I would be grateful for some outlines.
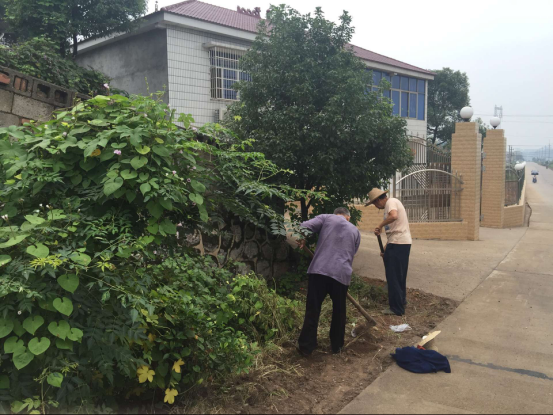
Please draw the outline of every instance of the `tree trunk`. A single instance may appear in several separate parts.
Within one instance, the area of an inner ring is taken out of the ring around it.
[[[302,221],[304,222],[308,220],[308,211],[309,209],[304,198],[303,198],[300,200],[301,212]]]
[[[438,129],[438,126],[436,126],[434,130],[434,132],[432,140],[432,144],[436,145],[434,144],[436,144]]]
[[[65,57],[66,50],[65,49],[65,40],[61,40],[63,41],[60,41],[60,46],[59,44],[60,49],[59,50],[60,56]]]
[[[72,38],[73,40],[73,57],[76,57],[78,52],[77,38],[77,34],[73,34]]]

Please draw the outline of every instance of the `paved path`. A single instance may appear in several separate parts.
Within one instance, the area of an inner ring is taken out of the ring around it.
[[[533,210],[530,227],[512,250],[489,275],[439,327],[443,331],[435,343],[439,351],[449,357],[452,368],[452,374],[414,375],[394,365],[374,382],[344,409],[342,413],[553,413],[553,173],[539,166],[540,176],[536,185],[528,178],[528,198]],[[530,163],[528,170],[539,168]]]

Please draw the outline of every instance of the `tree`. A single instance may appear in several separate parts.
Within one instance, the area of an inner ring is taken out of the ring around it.
[[[4,0],[6,4],[6,16],[12,30],[23,39],[45,36],[56,42],[60,48],[60,54],[64,56],[69,40],[72,44],[73,55],[77,55],[77,43],[80,37],[104,36],[116,31],[126,31],[130,28],[135,19],[143,15],[147,8],[147,0],[44,0],[37,4],[36,0]]]
[[[469,83],[468,76],[464,73],[447,68],[434,71],[436,74],[435,79],[429,83],[428,92],[428,136],[432,141],[433,144],[450,141],[454,131],[455,123],[461,121],[459,111],[464,107],[470,105],[469,90]]]
[[[488,131],[491,127],[489,125],[485,124],[483,120],[479,117],[475,119],[474,122],[478,124],[479,132],[481,135],[483,140],[485,138],[487,134],[487,129]]]
[[[350,203],[355,198],[364,198],[373,186],[383,185],[396,170],[404,168],[410,161],[404,120],[393,116],[391,104],[378,93],[369,92],[373,75],[347,45],[353,33],[350,16],[345,11],[338,24],[326,20],[319,7],[313,15],[302,15],[287,6],[271,7],[267,16],[270,26],[261,21],[259,33],[250,50],[241,62],[241,68],[251,75],[251,81],[238,83],[241,101],[230,107],[229,121],[242,136],[256,140],[255,148],[280,167],[294,172],[288,183],[295,189],[325,191],[334,204]],[[307,219],[313,199],[299,198],[303,220]]]

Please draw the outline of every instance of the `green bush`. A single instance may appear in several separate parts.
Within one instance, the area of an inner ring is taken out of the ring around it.
[[[49,40],[42,38],[36,38],[31,40],[10,46],[0,45],[0,66],[5,66],[54,84],[92,96],[105,93],[104,84],[109,84],[110,79],[104,73],[78,66],[70,57],[63,57],[59,55],[58,46]]]
[[[266,178],[282,172],[260,154],[242,151],[252,143],[237,140],[230,132],[216,125],[193,129],[191,116],[180,115],[181,129],[174,124],[175,112],[162,102],[148,97],[98,96],[67,111],[56,113],[54,119],[46,123],[0,129],[0,367],[0,402],[10,402],[15,412],[37,406],[43,412],[59,404],[66,408],[111,405],[132,395],[173,403],[176,395],[201,382],[248,369],[259,342],[285,335],[297,319],[297,303],[278,296],[253,275],[239,276],[231,269],[218,269],[210,259],[198,256],[185,242],[186,236],[198,230],[216,232],[224,217],[232,214],[246,221],[282,232],[283,217],[270,206],[288,198],[289,188],[265,184]]]

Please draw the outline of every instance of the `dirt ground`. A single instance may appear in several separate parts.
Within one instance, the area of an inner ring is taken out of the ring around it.
[[[349,291],[378,322],[376,328],[365,330],[355,337],[350,336],[353,324],[360,325],[364,320],[354,307],[348,308],[348,321],[344,352],[334,356],[330,351],[328,332],[331,304],[328,298],[323,306],[319,332],[319,348],[308,358],[299,356],[292,341],[285,344],[263,359],[251,373],[237,379],[230,385],[226,385],[223,393],[212,394],[209,390],[205,390],[190,403],[175,409],[174,413],[265,413],[269,414],[294,413],[337,413],[393,363],[391,356],[395,348],[414,345],[440,322],[457,308],[458,302],[412,289],[408,290],[406,315],[402,317],[381,315],[380,311],[387,307],[386,296],[382,288],[385,284],[379,280],[363,278],[372,288],[369,294],[353,289]],[[397,334],[390,330],[389,325],[410,324],[412,330]]]

